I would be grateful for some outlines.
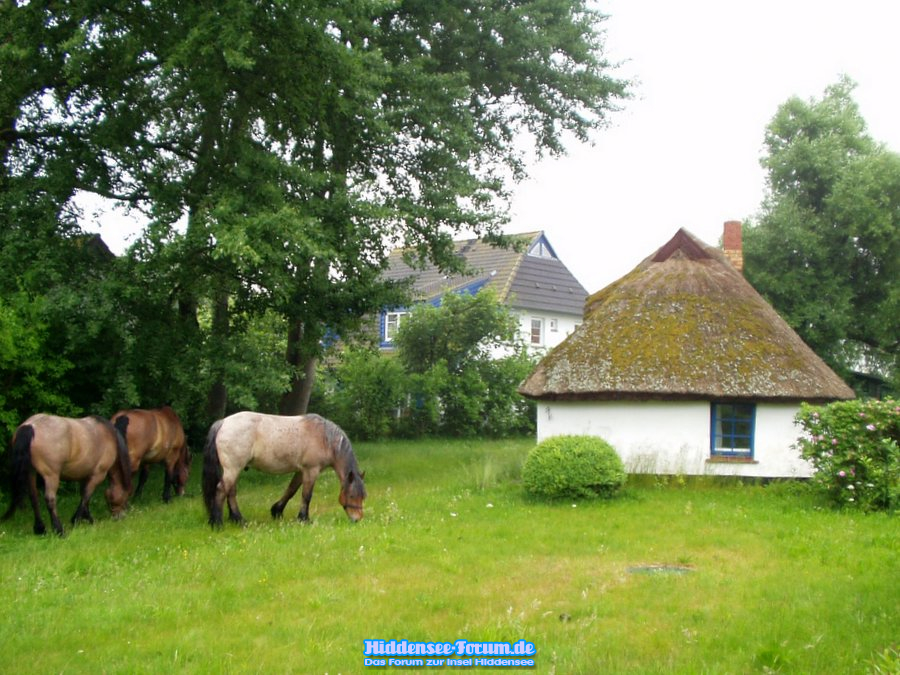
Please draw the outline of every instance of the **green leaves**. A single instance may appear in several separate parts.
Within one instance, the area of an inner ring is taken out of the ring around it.
[[[230,351],[207,346],[239,341],[235,332],[272,324],[272,311],[303,339],[302,350],[289,338],[286,352],[313,359],[323,351],[321,338],[329,331],[348,338],[364,317],[401,300],[399,290],[379,278],[390,247],[407,243],[446,269],[455,263],[446,242],[460,229],[490,235],[502,229],[509,180],[525,177],[521,138],[530,137],[537,152],[561,153],[565,134],[586,140],[626,94],[627,83],[611,77],[601,49],[601,18],[581,0],[473,0],[392,2],[388,0],[184,1],[123,0],[119,2],[3,3],[0,7],[0,74],[0,183],[6,220],[30,232],[44,227],[66,236],[84,220],[69,215],[77,191],[92,193],[147,215],[144,235],[131,250],[126,282],[156,280],[169,288],[153,289],[150,316],[126,302],[133,315],[120,337],[128,354],[156,353],[156,343],[178,344],[169,351],[199,359],[202,377],[177,388],[191,392],[207,376],[218,389],[241,368]],[[159,393],[142,374],[118,371],[114,391],[125,398]],[[304,369],[300,362],[282,364],[292,376]],[[171,325],[172,342],[157,333],[161,325]],[[202,311],[213,306],[216,321],[203,322]],[[242,403],[253,398],[245,389],[234,387]],[[98,307],[115,305],[108,297]]]
[[[529,452],[522,469],[522,480],[527,493],[547,499],[611,498],[625,484],[626,476],[621,459],[609,443],[598,437],[569,435],[552,437],[541,442]]]
[[[882,510],[893,511],[900,508],[900,406],[896,400],[886,399],[882,401],[855,401],[841,402],[819,407],[804,404],[796,417],[804,432],[798,443],[802,455],[813,463],[816,471],[814,481],[833,505],[867,511]]]
[[[490,350],[513,343],[518,326],[517,320],[490,290],[483,290],[474,295],[448,294],[441,299],[441,305],[436,307],[424,303],[416,307],[403,323],[395,341],[399,358],[410,372],[424,372],[436,364],[438,360],[444,360],[450,373],[460,373],[470,362],[489,357]]]
[[[766,131],[767,153],[761,164],[769,171],[769,192],[758,223],[744,231],[745,272],[754,286],[770,300],[796,330],[830,365],[845,373],[860,365],[853,360],[859,349],[847,347],[850,341],[876,353],[896,372],[900,340],[900,208],[900,156],[872,141],[852,96],[853,83],[845,78],[827,89],[822,99],[806,102],[792,98],[779,109]]]
[[[0,429],[9,434],[31,413],[43,410],[50,410],[64,414],[75,409],[63,392],[62,380],[73,367],[72,362],[62,355],[47,351],[46,345],[49,335],[48,325],[42,316],[44,303],[30,299],[26,293],[19,292],[4,298],[0,296]]]

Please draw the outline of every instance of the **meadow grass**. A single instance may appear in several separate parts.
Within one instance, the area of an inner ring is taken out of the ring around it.
[[[357,444],[369,494],[364,521],[352,525],[337,503],[338,482],[331,471],[319,477],[308,526],[295,521],[300,498],[289,504],[284,521],[272,521],[267,508],[279,497],[289,478],[245,472],[237,494],[249,526],[209,530],[199,493],[200,462],[195,462],[187,497],[163,505],[159,469],[124,520],[111,521],[100,494],[95,496],[93,526],[68,527],[66,538],[32,536],[30,508],[0,526],[1,671],[13,673],[156,673],[164,670],[205,673],[362,673],[364,639],[427,641],[532,641],[537,648],[535,673],[865,673],[878,664],[895,665],[900,622],[899,526],[895,516],[825,510],[804,487],[792,484],[749,485],[721,480],[631,479],[623,494],[613,501],[543,503],[526,498],[519,482],[520,468],[532,440],[438,441]],[[77,501],[72,491],[62,499],[61,512],[68,519]]]

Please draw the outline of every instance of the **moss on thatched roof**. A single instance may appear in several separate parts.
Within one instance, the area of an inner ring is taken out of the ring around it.
[[[706,399],[824,401],[853,398],[854,393],[803,341],[716,248],[707,245],[683,229],[675,237],[622,278],[586,299],[584,323],[541,361],[519,389],[523,395],[537,399]]]

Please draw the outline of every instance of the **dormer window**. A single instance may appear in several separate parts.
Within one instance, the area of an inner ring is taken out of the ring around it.
[[[528,251],[529,256],[552,259],[556,258],[556,254],[544,238],[539,238]]]

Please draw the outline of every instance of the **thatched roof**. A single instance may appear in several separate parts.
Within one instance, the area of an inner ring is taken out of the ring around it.
[[[689,399],[799,401],[819,402],[854,398],[853,392],[801,339],[716,248],[707,245],[682,228],[665,246],[639,264],[632,272],[586,299],[584,323],[541,361],[518,390],[525,396],[537,399],[599,400],[604,399]]]

